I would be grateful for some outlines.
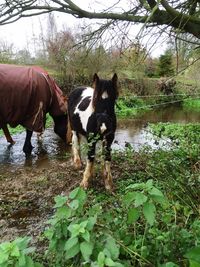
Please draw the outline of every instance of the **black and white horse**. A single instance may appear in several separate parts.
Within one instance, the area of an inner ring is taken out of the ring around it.
[[[103,173],[105,184],[105,188],[108,190],[112,190],[111,159],[111,145],[114,139],[116,127],[115,102],[118,96],[117,81],[118,79],[115,73],[111,80],[101,80],[96,73],[93,78],[93,88],[89,87],[80,87],[73,90],[69,96],[68,103],[68,113],[72,131],[72,141],[73,161],[76,168],[80,168],[82,166],[80,154],[80,137],[85,136],[88,143],[88,150],[86,167],[82,178],[81,186],[86,189],[88,187],[90,178],[93,176],[93,171],[95,155],[95,148],[98,140],[102,140],[104,161]]]

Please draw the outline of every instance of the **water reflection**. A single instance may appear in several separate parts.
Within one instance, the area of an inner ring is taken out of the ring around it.
[[[161,140],[158,144],[153,136],[150,132],[148,126],[149,123],[167,122],[178,123],[191,123],[200,122],[200,112],[197,111],[185,110],[180,106],[168,106],[161,109],[152,110],[145,113],[133,119],[127,119],[118,121],[118,128],[116,132],[115,139],[113,146],[114,149],[124,149],[127,144],[131,144],[135,150],[140,150],[141,146],[148,145],[154,149],[165,146],[170,144],[170,139]]]
[[[169,107],[163,107],[162,109],[149,111],[133,119],[119,120],[114,142],[113,147],[115,149],[124,149],[127,145],[131,144],[134,149],[138,150],[145,144],[157,149],[158,145],[148,129],[148,123],[167,122],[176,122],[181,123],[196,122],[200,122],[200,112],[188,111],[176,106],[171,106]],[[0,170],[2,171],[10,166],[21,166],[30,167],[34,166],[37,168],[46,167],[50,166],[52,158],[64,158],[66,153],[71,151],[69,146],[66,151],[66,147],[53,131],[53,129],[47,129],[43,135],[42,141],[38,141],[37,135],[34,132],[32,139],[32,143],[34,147],[32,154],[29,158],[26,158],[22,150],[25,138],[25,132],[20,134],[14,135],[13,137],[16,142],[13,146],[7,143],[4,136],[0,137]],[[163,140],[163,143],[159,143],[159,146],[165,145],[170,140]]]
[[[51,128],[46,130],[45,131],[40,142],[38,139],[37,134],[34,133],[32,137],[32,144],[34,148],[31,155],[26,158],[22,150],[23,148],[25,137],[25,132],[21,133],[22,134],[13,135],[13,139],[17,142],[13,145],[8,145],[4,136],[0,137],[0,167],[2,170],[2,166],[17,165],[23,165],[27,167],[35,166],[39,168],[39,167],[50,164],[49,159],[59,156],[64,156],[66,152],[66,148],[65,145],[53,131]]]

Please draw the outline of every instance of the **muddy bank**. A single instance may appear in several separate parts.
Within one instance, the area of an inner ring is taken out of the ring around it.
[[[13,170],[9,169],[1,168],[0,173],[0,241],[11,240],[18,236],[22,236],[26,235],[37,236],[43,227],[45,222],[52,212],[53,198],[59,194],[67,194],[70,190],[78,185],[81,179],[82,171],[75,171],[71,165],[71,160],[69,159],[64,162],[61,162],[57,160],[51,160],[51,164],[48,166],[40,168],[36,168],[35,166],[27,167],[15,167]]]
[[[17,165],[11,164],[0,164],[0,242],[12,240],[19,236],[32,236],[32,244],[37,246],[39,241],[38,238],[45,228],[45,223],[51,216],[53,212],[54,197],[60,194],[67,194],[74,188],[79,185],[82,178],[84,167],[80,170],[75,170],[72,164],[71,154],[67,154],[65,157],[61,154],[56,157],[44,161],[45,164],[41,164],[41,158],[39,159],[40,165],[35,160],[31,163],[28,161]],[[105,191],[100,169],[102,168],[98,158],[95,166],[96,170],[96,174],[91,186],[99,191]],[[119,167],[113,161],[112,173],[115,181],[120,176],[121,166]]]

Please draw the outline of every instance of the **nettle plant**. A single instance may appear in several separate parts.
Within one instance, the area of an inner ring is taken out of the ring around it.
[[[157,204],[166,204],[168,203],[162,192],[153,185],[153,180],[149,179],[146,183],[142,182],[143,183],[138,183],[132,184],[127,187],[126,188],[127,193],[124,195],[123,199],[123,203],[125,207],[127,210],[127,223],[130,224],[134,223],[143,215],[147,223],[151,226],[154,224],[155,220],[156,212],[156,208]]]
[[[66,264],[75,264],[72,266],[82,266],[80,265],[95,267],[113,266],[120,267],[124,266],[119,260],[119,246],[111,235],[102,232],[97,230],[98,227],[97,218],[101,211],[101,207],[98,205],[94,206],[88,210],[84,206],[86,202],[86,194],[84,190],[80,188],[77,188],[69,194],[69,197],[65,196],[58,196],[54,199],[56,203],[54,207],[56,211],[52,219],[51,218],[48,222],[50,226],[44,233],[49,242],[49,247],[47,253],[48,260],[50,259],[53,266],[66,266]]]
[[[111,266],[115,267],[146,266],[174,267],[179,266],[171,261],[176,261],[173,245],[177,243],[177,247],[181,243],[176,241],[179,236],[183,239],[181,244],[187,244],[180,255],[186,259],[180,261],[187,266],[187,261],[190,267],[200,267],[200,262],[199,257],[200,249],[198,240],[200,224],[198,220],[192,227],[190,232],[185,229],[174,228],[177,233],[173,240],[171,218],[168,225],[162,222],[160,215],[170,209],[170,204],[161,191],[155,187],[152,180],[148,180],[145,182],[130,184],[124,188],[125,192],[123,197],[117,195],[113,196],[100,194],[94,199],[94,194],[86,194],[82,188],[76,188],[67,196],[59,196],[55,197],[54,214],[52,218],[47,222],[48,226],[44,233],[49,245],[44,259],[44,266],[53,267],[67,267],[71,266],[102,267]],[[42,267],[43,265],[36,263],[32,260],[31,255],[34,251],[34,247],[28,247],[31,238],[26,237],[17,239],[12,242],[7,242],[0,244],[0,267]],[[188,242],[193,237],[191,235],[195,230],[197,237],[195,242]]]
[[[0,267],[42,267],[42,265],[34,262],[29,254],[31,254],[35,251],[35,247],[28,247],[28,245],[31,239],[30,237],[24,237],[22,238],[18,238],[11,242],[5,242],[0,244]]]

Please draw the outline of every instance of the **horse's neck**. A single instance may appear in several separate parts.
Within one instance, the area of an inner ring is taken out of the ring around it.
[[[106,113],[111,116],[112,115],[115,113],[114,106],[115,106],[115,102],[113,101],[109,101],[109,100],[107,101],[104,99],[102,100],[96,104],[95,108],[94,106],[94,111],[97,113]]]

